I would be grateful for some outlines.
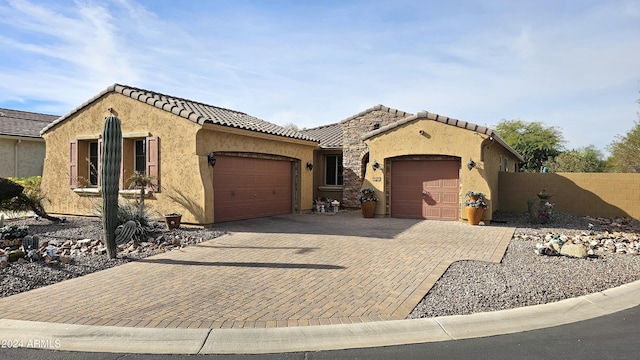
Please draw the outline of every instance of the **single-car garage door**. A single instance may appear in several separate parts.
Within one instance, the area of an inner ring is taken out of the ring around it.
[[[217,161],[213,171],[214,201],[214,222],[220,222],[287,214],[292,213],[292,165],[291,161],[229,156],[217,156]]]
[[[391,170],[391,209],[391,217],[408,218],[418,218],[436,220],[458,220],[459,202],[459,172],[460,164],[459,160],[398,160],[392,161]]]

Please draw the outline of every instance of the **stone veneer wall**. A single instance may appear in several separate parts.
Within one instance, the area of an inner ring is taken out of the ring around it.
[[[378,125],[382,127],[412,115],[412,114],[379,105],[371,108],[344,120],[340,124],[343,131],[343,181],[344,185],[342,205],[350,208],[361,207],[358,199],[363,180],[361,170],[363,157],[368,153],[368,147],[360,138],[365,134],[374,130],[374,126]],[[385,159],[377,159],[381,162]]]

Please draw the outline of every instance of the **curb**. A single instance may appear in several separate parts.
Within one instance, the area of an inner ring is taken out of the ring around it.
[[[501,335],[550,327],[586,320],[624,310],[640,304],[640,280],[600,292],[557,302],[500,311],[420,319],[398,320],[354,324],[260,329],[184,329],[136,328],[48,323],[6,319],[0,319],[0,338],[3,347],[19,347],[71,351],[158,354],[258,354],[374,347],[445,341]]]

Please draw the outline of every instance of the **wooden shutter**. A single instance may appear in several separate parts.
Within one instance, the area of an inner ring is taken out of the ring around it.
[[[78,188],[78,144],[76,140],[72,140],[69,145],[69,185],[71,189]]]
[[[160,179],[159,178],[159,137],[146,137],[146,175],[152,178],[152,185],[148,188],[159,192]]]
[[[124,143],[125,139],[123,137],[121,144],[121,154],[120,165],[121,163],[119,182],[119,187],[120,191],[125,189],[124,184],[124,159],[125,153],[124,148],[125,150]]]

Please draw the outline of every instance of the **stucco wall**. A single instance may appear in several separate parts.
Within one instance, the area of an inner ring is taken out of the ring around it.
[[[360,138],[365,134],[374,130],[374,125],[384,126],[392,123],[407,116],[405,112],[399,112],[382,106],[381,110],[374,110],[360,116],[344,121],[340,124],[343,131],[343,173],[344,185],[342,205],[348,207],[359,207],[358,196],[358,192],[361,188],[363,180],[361,176],[361,170],[363,157],[367,152],[367,146]]]
[[[69,142],[80,137],[97,137],[101,135],[104,119],[108,114],[107,109],[113,107],[122,123],[122,131],[124,135],[135,133],[139,135],[147,134],[159,137],[160,147],[160,179],[161,191],[152,195],[147,201],[150,209],[160,215],[170,212],[183,212],[183,221],[196,223],[196,216],[190,210],[174,201],[169,195],[179,193],[190,199],[203,199],[203,186],[198,172],[200,160],[195,151],[195,136],[200,126],[192,122],[117,93],[110,93],[88,105],[80,112],[73,115],[64,122],[44,134],[47,145],[42,185],[50,201],[46,211],[59,214],[96,215],[96,209],[101,203],[101,197],[78,194],[69,188]],[[81,158],[78,162],[87,160]]]
[[[45,141],[38,139],[0,138],[0,177],[23,177],[38,176],[42,175],[45,152]],[[17,151],[17,169],[16,166],[16,149]]]
[[[101,202],[101,197],[96,194],[81,194],[69,188],[69,142],[80,137],[84,139],[100,137],[108,107],[114,109],[121,121],[123,135],[136,137],[155,136],[159,138],[159,176],[161,189],[146,200],[146,204],[158,215],[175,212],[183,214],[182,222],[206,225],[214,223],[213,210],[214,201],[210,166],[207,161],[207,153],[218,151],[231,151],[273,154],[298,159],[305,162],[312,159],[315,143],[297,140],[276,141],[283,138],[259,133],[210,125],[201,126],[189,120],[145,104],[118,93],[109,93],[45,134],[47,149],[43,179],[43,186],[51,203],[46,207],[49,212],[59,214],[94,215]],[[311,174],[303,171],[301,175],[300,201],[303,208],[311,208],[312,184]],[[87,160],[79,156],[79,162]]]
[[[375,159],[380,165],[396,157],[408,155],[445,155],[458,157],[461,161],[460,178],[460,203],[465,202],[464,194],[470,190],[484,192],[489,206],[483,218],[490,221],[492,212],[497,206],[498,162],[500,155],[505,155],[509,153],[497,143],[491,143],[487,135],[426,119],[418,119],[375,136],[365,141],[370,149],[370,163],[367,167],[364,186],[372,186],[376,191],[380,202],[376,208],[376,216],[385,216],[387,207],[385,193],[390,190],[385,188],[387,171],[373,171],[371,165]],[[469,171],[467,164],[471,158],[477,165]],[[464,211],[460,211],[461,217],[466,217]],[[516,159],[512,156],[511,162]]]
[[[554,210],[582,216],[604,216],[608,217],[627,216],[640,220],[640,174],[618,173],[500,173],[500,210],[508,211],[523,212],[527,211],[527,199],[536,199],[536,194],[543,189],[551,195],[550,202],[554,204]]]

